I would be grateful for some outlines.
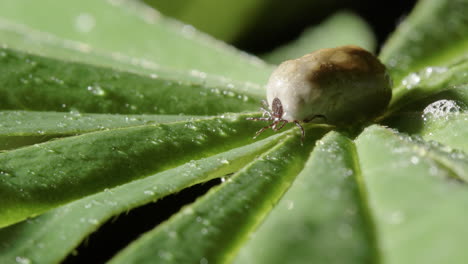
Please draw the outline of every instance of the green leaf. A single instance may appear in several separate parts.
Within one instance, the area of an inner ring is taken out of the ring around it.
[[[298,134],[288,137],[275,147],[258,158],[234,175],[219,187],[212,190],[206,195],[181,211],[169,220],[132,243],[109,262],[111,263],[152,263],[156,262],[175,263],[197,263],[201,261],[211,263],[225,263],[232,259],[239,246],[247,239],[248,235],[261,221],[289,186],[303,166],[315,139],[324,133],[322,129],[308,130],[308,140],[301,148]]]
[[[356,141],[363,178],[363,183],[368,194],[369,207],[376,228],[377,242],[381,263],[465,263],[468,256],[465,245],[468,241],[468,231],[465,227],[468,214],[467,210],[460,210],[468,203],[468,191],[466,182],[453,181],[453,177],[467,179],[467,170],[457,173],[425,152],[423,148],[408,138],[381,127],[373,126],[364,131]]]
[[[374,250],[375,244],[371,227],[365,218],[366,202],[358,183],[360,176],[360,170],[353,143],[350,139],[336,132],[331,132],[318,142],[304,168],[294,182],[257,231],[252,234],[250,239],[243,247],[235,263],[370,263],[376,258]]]
[[[79,63],[62,61],[24,53],[9,49],[0,49],[0,91],[3,95],[0,99],[0,109],[40,110],[45,111],[72,111],[99,113],[114,113],[131,114],[140,113],[210,115],[227,112],[251,110],[257,109],[264,92],[246,87],[227,86],[223,87],[211,87],[201,83],[193,82],[190,78],[173,80],[160,76],[144,75],[105,68]],[[223,104],[218,103],[222,98]]]
[[[468,76],[466,73],[468,70],[468,56],[453,64],[446,67],[428,67],[417,73],[413,73],[407,76],[402,82],[401,86],[394,88],[391,102],[388,110],[386,114],[388,116],[395,112],[402,111],[407,111],[411,109],[419,108],[433,102],[435,98],[447,97],[458,101],[462,104],[468,104],[468,97],[466,94],[466,87],[468,83]]]
[[[11,149],[33,144],[47,141],[54,138],[65,137],[102,130],[152,124],[173,122],[186,120],[203,119],[199,116],[165,115],[122,115],[100,114],[82,114],[78,112],[65,113],[61,112],[43,112],[21,111],[0,111],[0,150]]]
[[[227,77],[236,80],[248,81],[259,84],[264,84],[272,69],[256,58],[240,52],[197,31],[193,27],[184,25],[164,17],[156,11],[136,1],[106,1],[84,0],[79,2],[54,0],[37,1],[31,0],[18,1],[14,0],[3,0],[0,5],[0,19],[10,24],[21,24],[34,30],[45,32],[62,39],[83,43],[82,47],[85,51],[91,49],[112,53],[116,56],[125,55],[139,60],[144,59],[157,64],[176,69],[190,70],[194,69],[211,74]],[[1,41],[14,47],[15,43],[3,38]],[[51,10],[60,10],[52,13]]]
[[[88,235],[112,217],[123,213],[138,206],[155,201],[169,194],[177,192],[192,185],[235,172],[255,157],[273,146],[284,135],[277,135],[264,140],[203,159],[189,162],[178,167],[104,191],[76,201],[50,211],[37,217],[0,230],[0,263],[9,263],[15,261],[18,255],[34,263],[58,263]],[[55,232],[50,232],[52,227]]]
[[[306,142],[301,146],[297,127],[273,136],[270,130],[258,136],[266,140],[255,143],[252,136],[267,123],[246,121],[255,114],[238,113],[256,109],[265,92],[263,86],[272,67],[201,34],[192,28],[166,18],[135,1],[114,1],[4,0],[0,5],[0,110],[9,110],[0,113],[0,143],[11,148],[0,153],[0,262],[58,263],[69,255],[78,244],[112,217],[210,179],[224,176],[224,182],[134,242],[123,246],[112,261],[120,263],[136,262],[219,263],[234,261],[272,262],[407,263],[464,263],[468,258],[464,245],[468,242],[464,208],[467,202],[468,160],[466,152],[467,60],[466,0],[440,1],[430,0],[422,1],[385,48],[382,57],[396,81],[392,104],[382,120],[394,129],[410,133],[412,137],[378,126],[355,128],[363,133],[353,142],[344,127],[313,144],[332,127],[312,124],[307,125]],[[282,15],[268,21],[268,29],[288,16],[300,17],[290,12],[304,6],[285,3],[267,5],[286,7],[268,15]],[[305,9],[301,13],[323,12]],[[250,8],[261,2],[246,3]],[[119,234],[128,230],[112,230]]]
[[[468,49],[468,7],[468,0],[426,0],[419,1],[413,11],[397,29],[391,38],[387,41],[382,50],[380,57],[389,69],[397,87],[401,85],[403,78],[411,72],[417,72],[428,66],[446,65],[455,60],[460,59],[460,56],[466,56]]]
[[[190,81],[196,83],[202,83],[208,86],[236,86],[245,87],[250,89],[263,90],[261,85],[240,80],[234,80],[223,76],[219,76],[193,69],[188,71],[183,69],[181,70],[163,66],[147,59],[128,56],[121,53],[107,52],[93,48],[86,43],[62,39],[53,35],[32,29],[25,26],[0,19],[0,33],[2,44],[6,47],[10,46],[17,50],[21,50],[51,58],[67,61],[81,62],[126,71],[149,75],[155,77],[162,76],[166,79],[173,80],[181,80]]]
[[[270,53],[266,54],[263,58],[270,63],[278,64],[286,60],[298,58],[315,50],[340,46],[345,45],[358,45],[370,51],[375,51],[376,41],[371,28],[363,19],[351,12],[342,11],[337,13],[330,17],[319,25],[305,30],[298,39],[284,46],[277,48]]]
[[[0,154],[0,216],[0,227],[12,224],[32,215],[36,215],[62,204],[136,179],[141,178],[190,161],[218,153],[251,142],[251,137],[261,124],[245,120],[246,115],[227,115],[223,117],[166,124],[148,125],[89,133],[78,136],[65,138],[14,150]]]
[[[450,111],[454,105],[450,106],[449,107],[450,101],[440,101],[445,105],[446,109],[443,105],[441,109],[445,109],[445,112],[436,113],[427,113],[425,114],[418,112],[403,113],[395,116],[385,122],[388,126],[398,128],[399,132],[404,132],[413,135],[417,135],[428,141],[436,141],[455,149],[459,149],[468,153],[468,141],[466,140],[468,136],[468,112],[457,112],[454,110]]]

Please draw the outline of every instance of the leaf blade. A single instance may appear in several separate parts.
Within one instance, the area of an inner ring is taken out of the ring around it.
[[[453,172],[427,156],[415,149],[408,139],[382,127],[372,126],[364,131],[356,141],[365,185],[368,192],[369,201],[372,214],[377,230],[378,243],[382,262],[389,263],[439,263],[444,260],[453,263],[464,263],[467,256],[463,246],[466,242],[468,237],[463,228],[466,213],[458,209],[468,201],[467,184],[451,180]]]
[[[370,263],[375,261],[374,250],[374,243],[371,231],[372,227],[366,222],[362,197],[360,197],[356,175],[360,173],[355,155],[354,144],[350,139],[336,132],[331,132],[318,142],[304,168],[278,204],[272,211],[264,222],[251,236],[250,240],[244,245],[234,263]],[[278,232],[286,227],[288,232]]]
[[[208,36],[197,31],[193,28],[164,17],[156,11],[138,2],[130,1],[96,1],[86,0],[79,3],[51,0],[47,0],[40,4],[36,1],[19,1],[5,0],[0,4],[0,16],[9,21],[26,25],[31,28],[57,36],[63,39],[82,42],[93,48],[126,55],[135,58],[144,58],[148,60],[171,68],[189,70],[196,69],[200,71],[241,81],[248,81],[259,84],[265,83],[271,68],[256,58],[245,54]],[[51,14],[49,10],[61,10]],[[141,40],[135,43],[135,39]]]
[[[151,231],[122,251],[109,262],[112,263],[127,263],[131,262],[148,263],[154,262],[156,259],[171,263],[191,263],[198,262],[203,259],[216,263],[226,261],[232,258],[239,245],[246,238],[248,231],[255,227],[270,208],[289,185],[297,170],[300,170],[310,148],[310,140],[304,147],[304,151],[295,151],[298,147],[300,137],[296,136],[288,138],[244,169],[233,176],[230,181],[211,191],[205,196],[172,218],[164,224]],[[322,134],[321,130],[316,130],[313,137]],[[171,231],[181,235],[171,236]],[[232,237],[227,237],[225,232],[229,232]],[[171,250],[177,245],[178,251]],[[308,140],[312,139],[311,132]],[[215,210],[222,207],[224,210]]]
[[[468,46],[468,22],[465,14],[468,12],[468,2],[464,0],[444,1],[431,0],[427,1],[419,1],[409,17],[401,24],[385,45],[382,50],[380,57],[384,63],[388,66],[396,85],[400,85],[403,77],[411,72],[416,72],[424,67],[438,65],[445,65],[454,60],[458,59],[460,55],[466,54]]]
[[[32,215],[36,215],[59,205],[99,191],[179,165],[188,161],[221,152],[231,148],[240,146],[250,141],[255,129],[262,125],[245,120],[246,115],[232,115],[220,118],[168,124],[150,125],[89,133],[83,135],[61,139],[15,150],[0,154],[0,190],[1,203],[0,208],[0,226],[10,225]]]
[[[191,162],[169,170],[86,197],[45,213],[37,217],[0,230],[0,262],[7,263],[15,260],[16,256],[20,256],[33,262],[44,263],[58,263],[70,252],[88,235],[110,218],[144,204],[155,201],[169,194],[177,192],[189,186],[234,172],[243,167],[245,163],[270,148],[283,135],[277,135],[267,139],[203,159]],[[55,232],[48,232],[52,227]],[[197,170],[192,170],[195,165]]]

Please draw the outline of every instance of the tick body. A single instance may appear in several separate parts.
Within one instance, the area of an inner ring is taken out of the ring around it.
[[[287,123],[291,122],[300,127],[304,136],[304,131],[300,123],[316,120],[339,126],[371,120],[383,113],[391,98],[391,81],[383,64],[371,53],[357,46],[345,46],[334,48],[317,50],[300,58],[283,62],[278,67],[271,75],[266,88],[267,92],[267,102],[264,102],[264,118],[249,118],[255,120],[273,121],[270,125],[260,130],[257,135],[269,128],[276,131],[280,129]]]

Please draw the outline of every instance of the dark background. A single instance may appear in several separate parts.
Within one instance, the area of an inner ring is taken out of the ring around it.
[[[323,2],[307,3],[313,1],[293,0],[287,0],[285,1],[296,7],[289,11],[284,9],[279,15],[270,15],[283,7],[282,1],[272,0],[270,4],[260,19],[258,24],[244,33],[236,40],[232,43],[238,48],[255,54],[264,53],[281,44],[284,44],[298,37],[301,32],[308,27],[319,23],[324,19],[339,10],[350,10],[356,13],[366,20],[373,29],[378,41],[378,48],[386,40],[389,35],[412,9],[417,1],[413,0],[405,0],[383,1],[368,0],[360,1],[343,0],[339,1],[337,0],[323,1],[328,4],[319,5]]]

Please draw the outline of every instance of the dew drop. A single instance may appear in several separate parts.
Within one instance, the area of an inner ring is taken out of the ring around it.
[[[403,212],[399,211],[395,211],[390,214],[389,221],[390,223],[395,225],[400,224],[404,221],[404,216]]]
[[[93,85],[95,86],[88,86],[87,89],[89,91],[93,94],[99,96],[103,96],[105,95],[105,91],[98,85]]]
[[[158,252],[159,257],[166,260],[170,260],[174,258],[173,257],[172,253],[167,251],[162,251],[162,250]]]
[[[416,156],[412,156],[410,160],[412,164],[416,165],[417,164],[418,164],[420,160],[419,157]]]
[[[218,159],[218,161],[222,164],[227,164],[225,165],[229,164],[229,161],[227,159],[223,158],[222,159]]]
[[[423,111],[423,113],[422,117],[425,122],[431,118],[441,119],[443,118],[448,119],[450,115],[458,115],[461,109],[461,107],[457,105],[456,101],[443,99],[432,103],[427,106]]]
[[[83,33],[87,33],[91,31],[92,31],[95,26],[96,22],[94,16],[88,13],[82,13],[78,15],[75,20],[75,26],[76,30]]]
[[[402,84],[404,85],[406,89],[411,89],[420,83],[421,79],[420,75],[416,73],[412,73],[402,80]]]
[[[207,76],[208,75],[204,72],[203,72],[196,70],[191,70],[190,73],[192,76],[197,77],[203,79],[205,79]]]
[[[15,259],[17,263],[22,264],[31,264],[32,262],[31,260],[25,257],[19,256],[18,255]]]
[[[186,36],[187,37],[192,37],[195,33],[196,31],[194,27],[190,25],[184,25],[182,28],[182,34]]]

